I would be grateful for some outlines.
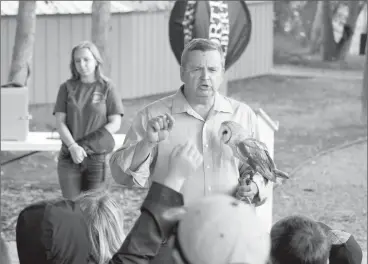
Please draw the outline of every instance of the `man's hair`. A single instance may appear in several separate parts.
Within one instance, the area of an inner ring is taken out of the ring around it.
[[[318,223],[304,216],[291,216],[283,219],[274,224],[271,230],[271,258],[273,264],[283,264],[287,263],[300,264],[326,264],[328,260],[331,246],[326,233],[318,224]]]
[[[185,46],[181,56],[181,66],[184,67],[186,63],[187,58],[187,54],[192,51],[198,50],[203,52],[208,51],[217,50],[220,54],[222,62],[222,65],[224,68],[225,64],[225,60],[223,51],[221,46],[215,42],[208,39],[198,38],[194,38],[196,39],[193,39],[188,43]]]
[[[94,189],[83,193],[74,200],[80,207],[86,220],[87,225],[92,248],[92,256],[97,264],[102,264],[107,262],[118,251],[125,239],[124,226],[124,216],[122,207],[112,195],[112,193],[110,189],[106,187],[101,187],[98,189]]]

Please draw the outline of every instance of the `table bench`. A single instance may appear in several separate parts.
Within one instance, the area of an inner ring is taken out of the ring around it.
[[[11,151],[16,152],[14,151],[25,152],[31,152],[26,154],[10,160],[4,162],[0,165],[4,165],[34,154],[43,151],[59,151],[61,147],[61,140],[58,132],[29,132],[26,141],[21,141],[1,140],[1,151]],[[115,140],[115,150],[122,146],[125,138],[125,134],[114,134],[113,136]]]

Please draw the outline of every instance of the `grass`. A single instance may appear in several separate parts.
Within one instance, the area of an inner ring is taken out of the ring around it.
[[[312,157],[320,151],[363,136],[367,134],[366,126],[360,123],[360,81],[339,81],[322,78],[297,78],[267,76],[229,83],[229,96],[245,102],[255,109],[261,107],[275,120],[280,121],[280,128],[275,137],[275,160],[280,168],[289,172],[308,158]],[[308,164],[302,168],[285,184],[275,189],[274,200],[274,220],[295,213],[301,213],[335,226],[337,225],[353,233],[360,243],[363,249],[366,249],[366,234],[367,230],[366,213],[367,196],[366,169],[366,144],[344,150],[315,160],[315,164]],[[14,240],[14,228],[17,215],[24,206],[32,202],[59,196],[60,192],[56,172],[56,153],[40,153],[23,160],[3,167],[1,189],[2,193],[1,218],[5,239]],[[125,212],[126,232],[131,227],[138,215],[138,209],[146,193],[144,189],[127,189],[120,186],[114,194],[120,199]],[[163,96],[163,94],[134,100],[123,101],[126,113],[120,133],[126,132],[136,112],[145,105]],[[53,123],[51,106],[30,107],[34,118],[31,125],[32,130],[49,130]],[[1,152],[1,159],[6,160],[20,153]]]

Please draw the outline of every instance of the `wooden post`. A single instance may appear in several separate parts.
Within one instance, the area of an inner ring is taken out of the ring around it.
[[[258,132],[257,139],[265,143],[267,147],[272,158],[274,157],[274,132],[278,130],[278,122],[274,122],[262,109],[257,109],[256,113],[258,120]],[[270,231],[272,226],[273,200],[273,183],[268,181],[267,191],[268,193],[266,202],[262,206],[256,207],[256,211],[266,228]]]
[[[16,20],[16,30],[11,63],[8,79],[8,82],[23,86],[27,86],[27,82],[30,75],[30,71],[33,58],[33,54],[35,38],[36,28],[36,1],[18,1],[18,12]]]
[[[97,47],[101,55],[104,62],[103,69],[104,74],[110,77],[111,71],[111,53],[109,47],[109,40],[111,28],[111,14],[110,10],[111,6],[111,1],[92,1],[92,6],[91,33],[92,41]]]

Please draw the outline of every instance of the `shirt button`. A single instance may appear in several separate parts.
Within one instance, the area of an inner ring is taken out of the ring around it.
[[[210,192],[212,188],[211,187],[210,185],[208,188],[208,189]]]
[[[208,164],[207,169],[210,169],[210,166]]]
[[[208,144],[205,144],[205,147],[208,148]]]

